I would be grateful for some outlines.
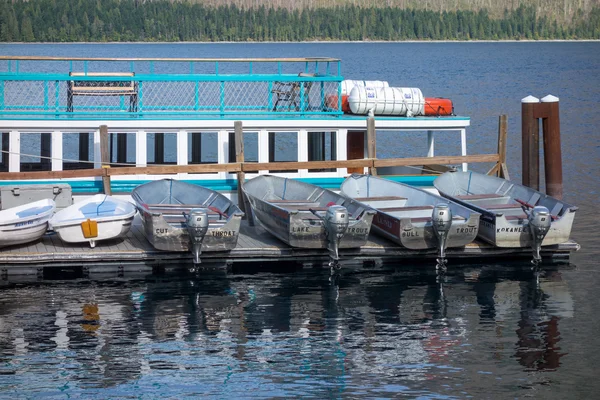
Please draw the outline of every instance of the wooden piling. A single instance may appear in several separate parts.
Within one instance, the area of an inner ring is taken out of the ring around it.
[[[243,187],[245,180],[245,172],[242,170],[236,173],[237,179],[237,187],[238,205],[241,210],[245,213],[250,226],[254,226],[253,218],[250,214],[252,209],[248,206],[246,198],[243,191]],[[242,121],[234,121],[235,151],[236,163],[241,163],[242,165],[245,161]]]
[[[536,106],[540,100],[532,96],[528,96],[521,100],[522,106],[522,181],[523,185],[533,188],[535,190],[539,190],[539,122],[535,115]]]
[[[560,128],[559,109],[559,99],[551,94],[541,99],[540,109],[542,107],[544,116],[542,118],[544,156],[545,178],[546,193],[549,195],[558,199],[562,199],[563,193],[562,164]]]
[[[110,195],[111,193],[110,175],[107,173],[107,169],[110,168],[110,157],[109,140],[109,136],[108,129],[106,125],[100,125],[100,149],[101,165],[104,170],[104,173],[102,177],[103,185],[103,190],[105,194]]]
[[[367,117],[367,153],[369,159],[376,159],[376,140],[375,121],[374,117]],[[370,167],[370,175],[377,175],[377,171],[376,167]]]

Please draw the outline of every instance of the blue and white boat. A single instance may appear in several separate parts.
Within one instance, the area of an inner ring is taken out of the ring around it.
[[[0,185],[26,181],[33,183],[68,182],[72,187],[74,200],[102,192],[108,175],[112,192],[127,195],[142,183],[168,178],[196,184],[223,193],[236,201],[239,167],[229,168],[225,164],[236,162],[235,127],[237,121],[243,138],[245,179],[268,173],[336,189],[350,172],[367,173],[368,166],[348,167],[341,161],[367,159],[367,128],[368,113],[374,114],[376,133],[400,138],[407,132],[423,132],[422,158],[434,157],[435,136],[459,133],[461,154],[466,156],[466,130],[470,124],[470,118],[459,116],[421,116],[423,97],[416,95],[409,114],[403,98],[401,107],[393,108],[393,99],[385,98],[351,107],[367,114],[349,114],[342,111],[342,87],[347,94],[348,83],[342,75],[340,60],[333,58],[206,59],[196,58],[187,59],[19,57],[0,55],[0,131],[3,154],[0,161]],[[340,162],[318,169],[296,168],[284,170],[283,162]],[[414,175],[397,179],[407,183],[432,185],[433,175]],[[377,171],[383,175],[389,167],[380,166]],[[349,100],[360,102],[360,95]],[[402,93],[420,93],[411,89]],[[103,149],[103,137],[109,137]],[[388,166],[393,167],[393,162],[386,159]]]
[[[49,199],[44,199],[0,211],[0,247],[10,246],[32,242],[37,240],[45,234],[48,228],[48,223],[56,208],[55,200]]]

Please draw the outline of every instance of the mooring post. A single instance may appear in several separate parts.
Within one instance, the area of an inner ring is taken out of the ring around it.
[[[508,116],[505,114],[499,116],[498,135],[498,153],[499,157],[498,166],[497,176],[505,179],[510,180],[507,164],[506,154],[508,131],[507,133],[508,120]]]
[[[236,173],[237,181],[237,186],[238,206],[245,214],[250,226],[254,226],[253,216],[249,215],[250,211],[250,207],[246,207],[246,197],[244,196],[243,187],[245,180],[245,172],[242,170]],[[240,164],[242,167],[245,160],[243,134],[243,127],[241,121],[234,121],[234,137],[236,158],[235,162]]]
[[[368,157],[372,162],[376,157],[376,140],[375,121],[374,117],[367,117],[367,153]],[[377,169],[374,165],[369,171],[371,175],[377,175]]]
[[[102,177],[104,194],[111,195],[111,191],[110,176],[108,173],[108,168],[110,168],[109,136],[108,129],[106,125],[100,125],[100,150],[101,166],[103,169],[103,173]]]
[[[522,181],[523,185],[533,188],[535,190],[539,190],[539,122],[535,115],[536,104],[539,104],[539,99],[532,96],[527,96],[521,100],[522,106]]]
[[[559,111],[559,98],[551,95],[548,95],[541,99],[540,107],[543,111],[542,123],[543,131],[544,155],[545,180],[546,190],[547,194],[562,201],[563,191],[562,164],[561,145]]]

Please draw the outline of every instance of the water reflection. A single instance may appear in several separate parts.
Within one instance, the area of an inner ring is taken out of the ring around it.
[[[22,393],[76,394],[84,390],[103,396],[121,396],[132,391],[169,396],[177,394],[222,396],[247,394],[248,389],[255,395],[336,397],[349,394],[355,396],[407,393],[411,395],[449,395],[458,387],[439,385],[447,379],[460,386],[482,371],[553,371],[559,368],[561,359],[567,355],[559,347],[561,323],[573,316],[573,301],[560,270],[532,272],[528,265],[459,267],[441,279],[426,270],[385,267],[374,270],[343,270],[338,278],[330,281],[328,269],[306,269],[291,273],[258,272],[242,274],[219,272],[197,276],[163,277],[8,284],[0,291],[0,385]]]

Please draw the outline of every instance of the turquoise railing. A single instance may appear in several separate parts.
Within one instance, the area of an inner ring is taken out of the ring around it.
[[[136,59],[29,57],[0,56],[0,116],[16,117],[73,118],[117,118],[164,117],[175,118],[251,116],[297,116],[301,118],[329,115],[341,115],[341,65],[339,60],[330,58],[246,59]]]

